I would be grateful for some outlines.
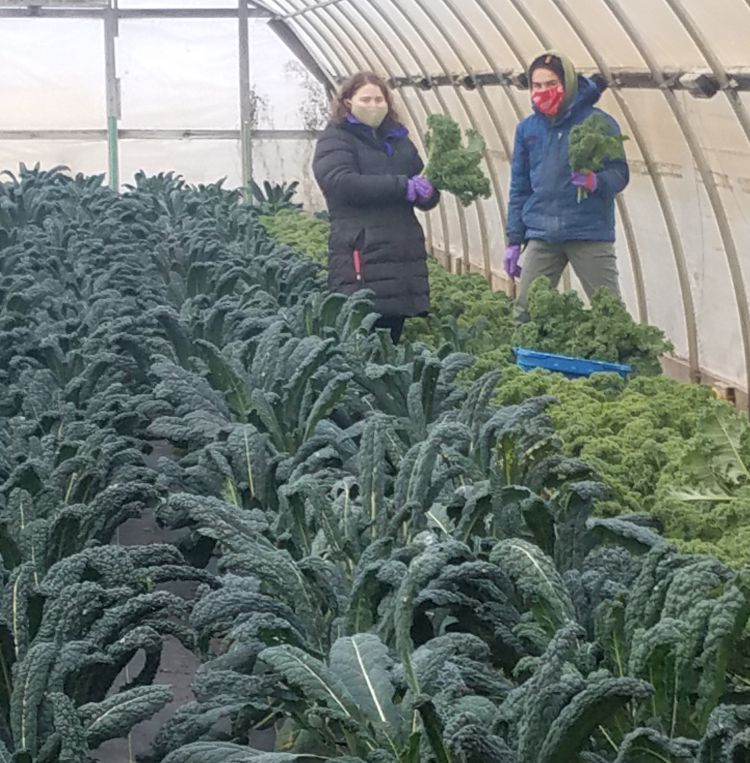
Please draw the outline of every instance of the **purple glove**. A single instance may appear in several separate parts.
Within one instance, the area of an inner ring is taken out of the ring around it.
[[[522,272],[518,263],[521,253],[521,246],[517,244],[507,246],[505,253],[503,263],[505,271],[510,278],[515,281],[515,279],[520,278]]]
[[[434,195],[434,188],[432,183],[426,178],[422,176],[417,176],[414,178],[417,195],[421,201],[427,201]]]
[[[572,184],[577,187],[584,189],[587,193],[592,193],[596,191],[598,186],[598,181],[596,173],[592,172],[578,173],[580,172],[572,172],[570,178]]]
[[[414,204],[417,200],[424,201],[430,200],[434,193],[434,188],[430,181],[421,176],[412,176],[407,182],[406,200]]]

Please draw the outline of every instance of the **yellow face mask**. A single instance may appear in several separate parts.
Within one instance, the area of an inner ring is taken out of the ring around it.
[[[388,109],[387,105],[374,105],[364,106],[353,103],[350,110],[353,116],[362,123],[374,129],[378,128],[382,124],[388,113]]]

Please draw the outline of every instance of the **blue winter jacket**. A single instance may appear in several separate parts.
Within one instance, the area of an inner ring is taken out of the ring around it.
[[[517,125],[514,147],[508,211],[507,236],[508,244],[521,244],[534,238],[553,243],[575,240],[615,241],[615,196],[627,186],[629,179],[628,165],[624,159],[606,162],[604,169],[597,173],[598,189],[578,204],[576,187],[570,182],[571,170],[568,157],[568,141],[571,128],[595,113],[602,114],[619,135],[621,131],[615,120],[595,106],[602,93],[596,82],[578,75],[578,92],[571,104],[554,120],[536,111]]]

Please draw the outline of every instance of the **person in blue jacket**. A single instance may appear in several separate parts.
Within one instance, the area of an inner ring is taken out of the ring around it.
[[[520,279],[514,314],[519,321],[528,320],[528,288],[537,277],[546,276],[556,288],[566,265],[570,263],[589,297],[598,287],[605,287],[620,296],[615,250],[615,196],[629,184],[629,170],[625,159],[607,161],[600,172],[576,173],[571,171],[568,155],[568,141],[571,129],[595,113],[603,114],[617,135],[621,130],[612,117],[595,107],[607,84],[599,75],[590,79],[576,74],[572,62],[559,52],[548,51],[534,60],[529,71],[533,113],[519,124],[516,130],[511,173],[504,269],[512,280]],[[586,189],[587,194],[579,203],[578,188]]]

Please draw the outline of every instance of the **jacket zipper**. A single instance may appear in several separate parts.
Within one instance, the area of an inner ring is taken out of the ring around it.
[[[556,153],[555,168],[558,173],[560,171],[561,163],[561,145],[564,131],[557,129]],[[557,222],[556,226],[559,232],[560,225],[559,225],[561,205],[558,194],[555,194],[555,219]]]

